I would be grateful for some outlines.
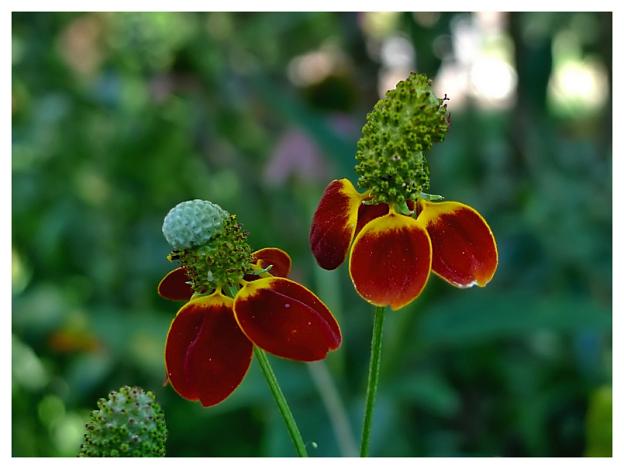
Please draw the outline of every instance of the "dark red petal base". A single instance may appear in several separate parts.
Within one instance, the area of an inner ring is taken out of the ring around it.
[[[184,267],[179,267],[166,274],[159,284],[158,287],[158,294],[163,298],[175,301],[185,301],[191,298],[193,291],[191,287],[188,283],[190,280]]]
[[[355,235],[356,237],[366,224],[375,219],[388,214],[389,210],[389,206],[383,202],[382,204],[372,205],[360,204],[358,212],[358,216],[356,228],[354,237]]]
[[[272,267],[269,272],[272,276],[283,277],[287,277],[289,274],[291,269],[292,263],[290,256],[283,250],[276,248],[263,248],[253,253],[252,258],[254,262],[258,262],[261,268],[265,268],[272,264]]]

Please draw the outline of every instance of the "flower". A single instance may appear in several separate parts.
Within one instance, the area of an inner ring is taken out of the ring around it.
[[[197,201],[181,203],[166,216],[166,239],[176,239],[176,246],[185,246],[182,250],[174,250],[169,258],[181,260],[183,265],[167,273],[158,286],[158,294],[167,299],[185,302],[172,321],[167,336],[165,348],[165,364],[168,380],[176,392],[185,399],[200,401],[203,406],[212,406],[226,399],[241,383],[251,363],[254,345],[277,356],[298,361],[314,361],[324,359],[328,352],[337,349],[341,342],[341,330],[329,309],[310,291],[298,283],[286,278],[291,269],[291,260],[287,253],[277,248],[265,248],[250,254],[243,234],[234,216]],[[197,217],[212,221],[205,230],[197,225]],[[207,214],[219,214],[221,221],[216,220]],[[180,219],[180,224],[169,222]],[[192,223],[187,219],[187,215],[193,219]]]
[[[313,219],[310,235],[312,251],[320,267],[330,270],[340,266],[349,252],[349,273],[356,290],[367,302],[379,306],[391,306],[395,311],[412,302],[423,290],[431,270],[452,285],[463,288],[475,285],[484,286],[492,279],[498,263],[497,249],[494,237],[485,220],[475,209],[458,202],[433,202],[422,199],[406,202],[410,209],[407,214],[401,213],[395,206],[384,203],[369,205],[370,195],[358,193],[348,179],[333,180],[325,190]]]
[[[348,179],[333,180],[326,188],[314,215],[310,233],[311,249],[319,265],[330,270],[339,266],[349,253],[349,273],[356,291],[371,304],[399,309],[413,301],[423,290],[431,270],[455,287],[485,286],[493,277],[498,261],[496,242],[488,224],[475,209],[458,202],[435,202],[443,197],[428,195],[430,170],[425,154],[434,143],[443,141],[450,124],[445,102],[448,98],[437,99],[432,93],[430,80],[424,75],[412,74],[405,80],[400,82],[379,101],[368,115],[357,145],[355,170],[359,177],[358,184],[366,191],[359,193]]]

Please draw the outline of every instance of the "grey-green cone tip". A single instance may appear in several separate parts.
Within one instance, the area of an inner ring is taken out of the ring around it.
[[[206,244],[217,233],[221,230],[223,222],[229,215],[229,213],[216,204],[204,200],[196,199],[188,201],[181,202],[169,211],[164,220],[162,230],[165,238],[172,248],[177,251],[199,246]]]

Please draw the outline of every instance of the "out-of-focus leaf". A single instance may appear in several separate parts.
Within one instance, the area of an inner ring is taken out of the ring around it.
[[[69,368],[67,375],[67,382],[72,400],[79,401],[82,395],[89,395],[98,385],[102,384],[102,381],[112,369],[113,363],[111,355],[102,353],[95,353],[97,354],[79,355],[73,362]]]
[[[461,346],[507,337],[518,337],[530,332],[542,329],[548,329],[567,333],[582,329],[609,330],[611,323],[610,311],[586,297],[573,297],[555,296],[541,298],[518,292],[501,294],[492,290],[475,290],[445,299],[440,299],[429,307],[420,324],[419,333],[423,341],[430,345],[447,344]]]
[[[401,400],[409,405],[413,405],[423,412],[428,412],[443,417],[452,417],[458,410],[460,403],[457,393],[443,378],[436,374],[431,372],[415,372],[402,374],[394,383],[388,383],[387,393],[393,397]]]
[[[33,391],[39,390],[48,383],[50,376],[40,359],[31,348],[19,340],[14,334],[12,337],[12,368],[13,372],[14,386],[17,384],[28,390]]]
[[[68,312],[67,310],[71,308],[71,304],[58,288],[51,284],[42,284],[30,291],[28,295],[20,296],[14,299],[13,326],[16,330],[22,331],[29,336],[43,336],[59,326],[63,320],[63,316]]]
[[[349,142],[339,135],[317,114],[304,106],[293,96],[286,93],[280,93],[270,81],[259,75],[255,75],[251,82],[256,88],[260,96],[288,121],[295,123],[311,136],[328,155],[332,156],[337,163],[341,173],[345,176],[351,176],[353,172],[353,160],[355,152],[355,142]]]
[[[588,411],[586,420],[587,444],[585,455],[591,457],[612,457],[612,389],[608,386],[603,386],[593,392],[590,398]]]

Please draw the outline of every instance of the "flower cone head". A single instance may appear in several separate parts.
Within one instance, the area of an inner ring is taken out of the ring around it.
[[[427,194],[429,186],[429,168],[426,156],[434,143],[444,141],[450,122],[444,98],[436,98],[425,75],[412,74],[405,80],[400,82],[379,101],[368,115],[357,146],[356,165],[359,186],[365,190],[359,193],[348,179],[334,180],[326,187],[314,215],[310,232],[310,247],[318,264],[327,270],[335,269],[349,256],[349,273],[357,292],[368,302],[378,306],[389,306],[395,310],[405,307],[421,293],[432,271],[452,285],[461,288],[484,286],[492,279],[498,264],[496,241],[485,219],[473,208],[457,202],[439,202],[444,197]]]
[[[86,431],[80,450],[79,456],[83,457],[138,456],[147,457],[164,456],[167,431],[163,413],[152,392],[146,392],[138,387],[123,386],[119,391],[113,391],[108,395],[108,399],[99,399],[98,404],[98,410],[93,411],[86,425]]]
[[[220,231],[223,223],[229,214],[219,206],[208,201],[196,199],[188,201],[181,202],[169,211],[164,220],[162,230],[167,241],[171,246],[173,250],[179,251],[195,247],[204,245]]]
[[[251,249],[247,242],[247,236],[239,224],[235,215],[230,214],[217,205],[207,201],[193,200],[180,203],[166,215],[163,225],[163,233],[173,250],[171,258],[180,260],[190,281],[191,289],[197,293],[208,293],[219,287],[234,286],[249,272],[252,261]]]
[[[412,73],[407,79],[398,83],[395,89],[388,91],[384,98],[379,100],[367,117],[362,133],[357,145],[355,172],[359,175],[358,185],[371,193],[371,203],[391,203],[404,204],[409,200],[413,200],[422,192],[426,192],[429,187],[429,166],[425,155],[431,148],[434,143],[443,141],[449,126],[448,116],[444,100],[435,96],[431,88],[431,82],[426,76]]]

